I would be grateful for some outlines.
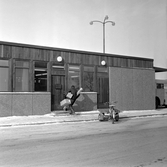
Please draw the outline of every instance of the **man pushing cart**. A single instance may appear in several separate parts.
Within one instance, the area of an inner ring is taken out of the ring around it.
[[[65,99],[60,102],[60,104],[63,108],[63,110],[66,110],[70,109],[70,114],[75,114],[75,112],[73,108],[73,105],[78,97],[80,96],[80,92],[84,89],[80,88],[77,92],[77,90],[73,84],[71,87],[71,88],[65,97]]]

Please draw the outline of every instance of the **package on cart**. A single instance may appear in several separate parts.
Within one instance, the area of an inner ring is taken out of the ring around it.
[[[60,102],[60,106],[64,106],[62,107],[67,106],[70,104],[71,104],[71,100],[69,99],[65,99]]]
[[[71,92],[68,92],[66,96],[67,98],[71,99],[73,95]]]

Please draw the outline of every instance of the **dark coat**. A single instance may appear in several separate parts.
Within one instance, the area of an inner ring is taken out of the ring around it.
[[[71,107],[75,102],[76,100],[80,95],[79,93],[77,96],[77,91],[78,93],[77,89],[76,89],[72,87],[71,90],[69,90],[68,94],[70,92],[73,96],[69,99],[71,99],[71,105],[70,103]]]

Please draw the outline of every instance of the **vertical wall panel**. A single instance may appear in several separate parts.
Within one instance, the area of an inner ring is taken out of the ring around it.
[[[3,53],[4,47],[3,45],[0,45],[0,57],[3,57],[4,51]]]
[[[53,57],[52,61],[57,61],[57,57],[60,56],[61,56],[61,52],[59,51],[53,51]]]
[[[111,57],[109,59],[110,66],[113,67],[114,65],[114,59],[115,58]]]
[[[2,48],[2,52],[1,50],[2,54],[1,56],[5,58],[12,58],[12,47],[7,45],[3,45]]]
[[[93,55],[89,55],[89,64],[93,64],[94,58],[94,56]],[[83,55],[82,53],[81,57],[81,59]]]
[[[131,69],[122,68],[122,80],[121,78],[122,86],[122,108],[124,108],[124,110],[129,110],[133,108],[133,88],[132,90],[133,86],[133,70]]]
[[[93,57],[91,64],[94,65],[98,65],[98,63],[99,57],[95,55],[92,55]]]
[[[122,80],[121,82],[122,78],[122,72],[121,68],[111,67],[109,69],[109,98],[110,102],[113,101],[118,101],[117,106],[120,110],[124,109],[122,107]]]
[[[144,109],[143,106],[143,75],[142,70],[134,69],[133,70],[133,106],[134,104],[133,109],[137,110],[136,109],[138,110],[139,109]]]
[[[26,59],[31,59],[30,52],[30,48],[28,48],[24,47],[23,50],[23,55],[25,56],[22,56]]]
[[[53,61],[53,51],[50,51],[49,61]]]
[[[50,51],[48,50],[44,50],[44,61],[49,61],[50,59]]]
[[[127,67],[127,59],[126,58],[122,58],[121,61],[121,66],[123,67]]]
[[[69,57],[70,53],[68,52],[64,52],[63,57],[64,61],[67,63],[69,63]]]
[[[143,91],[144,89],[143,94],[143,105],[144,109],[155,109],[155,74],[154,70],[142,70],[143,72]]]
[[[23,47],[20,47],[12,46],[12,57],[14,58],[25,59],[24,56],[24,54]]]
[[[115,56],[113,59],[113,66],[118,67],[118,60]]]
[[[41,53],[40,50],[41,49],[33,49],[33,47],[30,51],[30,53],[33,58],[33,60],[39,60],[43,61],[43,56],[39,54]]]
[[[70,56],[69,63],[80,64],[81,60],[81,55],[78,54],[73,52],[73,53],[70,54]],[[89,61],[89,58],[86,54],[87,58],[86,61],[88,59]]]

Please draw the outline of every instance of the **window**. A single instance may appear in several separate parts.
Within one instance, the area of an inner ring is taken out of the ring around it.
[[[20,92],[18,91],[23,92],[21,91],[28,92],[29,90],[29,62],[27,61],[16,61],[15,64],[16,62],[15,67],[15,91]]]
[[[0,60],[0,91],[9,91],[8,85],[9,77],[9,64],[8,60]]]
[[[35,74],[34,79],[34,91],[47,91],[47,62],[35,62],[35,71],[34,76]]]
[[[164,84],[160,83],[157,83],[157,89],[164,89]]]
[[[83,85],[84,91],[88,92],[92,92],[94,87],[94,67],[84,66],[83,81]]]
[[[73,84],[78,90],[80,86],[80,67],[75,65],[69,65],[69,71],[68,84],[69,82],[68,88],[70,89]]]
[[[106,67],[97,67],[97,89],[98,95],[97,93],[98,108],[104,108],[109,106],[105,105],[105,102],[109,102],[109,83],[108,68]]]

